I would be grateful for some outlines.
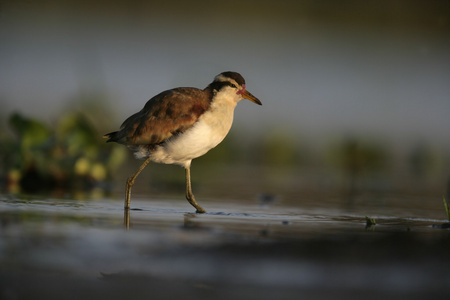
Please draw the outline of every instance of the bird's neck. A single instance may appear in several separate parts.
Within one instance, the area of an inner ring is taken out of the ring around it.
[[[213,98],[210,106],[207,112],[204,113],[201,118],[204,121],[212,128],[216,131],[219,136],[222,136],[221,140],[224,138],[230,129],[233,121],[234,114],[234,110],[237,104],[235,100],[229,95],[221,93],[217,93]]]

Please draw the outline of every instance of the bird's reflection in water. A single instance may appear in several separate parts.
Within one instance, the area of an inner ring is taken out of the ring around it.
[[[142,209],[136,208],[131,209],[129,208],[124,208],[124,226],[127,231],[128,229],[129,231],[131,222],[130,219],[130,212],[131,210],[138,211],[142,211]]]
[[[196,213],[185,213],[184,216],[184,220],[183,227],[181,228],[189,230],[190,229],[195,229],[199,228],[200,225],[198,223],[194,222],[194,220],[197,216]]]
[[[184,216],[184,221],[182,227],[184,229],[197,229],[201,226],[197,223],[193,221],[197,216],[197,214],[195,213],[185,213]],[[130,212],[132,210],[141,210],[139,209],[131,209],[125,208],[124,211],[124,216],[123,220],[124,228],[127,230],[131,229],[130,228],[131,221]]]
[[[125,208],[124,211],[124,226],[126,230],[129,230],[130,228],[130,210],[129,208]]]

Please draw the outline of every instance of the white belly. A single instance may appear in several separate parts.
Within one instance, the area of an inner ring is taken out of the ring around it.
[[[155,149],[150,155],[151,159],[155,162],[169,164],[178,164],[186,167],[190,165],[192,159],[196,158],[203,155],[216,146],[226,137],[231,127],[233,120],[234,106],[226,105],[227,106],[216,107],[205,113],[201,116],[194,126],[181,134],[168,140],[168,141]]]

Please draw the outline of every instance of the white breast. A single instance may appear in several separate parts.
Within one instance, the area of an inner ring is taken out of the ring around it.
[[[203,155],[216,146],[223,140],[228,133],[231,127],[233,121],[234,109],[236,106],[236,101],[225,101],[228,99],[221,99],[221,101],[215,100],[211,105],[209,110],[202,115],[192,128],[177,136],[172,138],[165,143],[155,149],[150,155],[154,162],[169,164],[178,164],[185,167],[190,165],[191,160]]]

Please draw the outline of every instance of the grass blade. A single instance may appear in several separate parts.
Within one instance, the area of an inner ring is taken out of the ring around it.
[[[445,196],[443,196],[443,200],[444,206],[447,216],[448,220],[450,221],[450,213],[449,208],[447,202],[445,198]]]

